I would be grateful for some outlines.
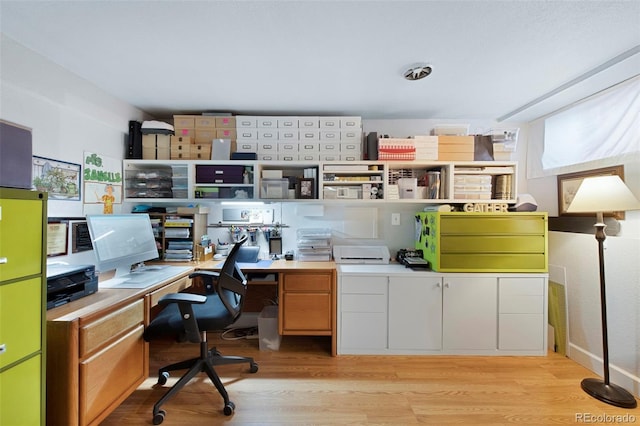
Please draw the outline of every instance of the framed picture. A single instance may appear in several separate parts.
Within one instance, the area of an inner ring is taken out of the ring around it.
[[[565,174],[557,176],[558,192],[558,210],[559,216],[591,216],[596,213],[567,213],[567,209],[576,193],[583,179],[588,177],[612,175],[617,175],[624,181],[624,165],[620,165],[603,168],[580,172]],[[606,212],[603,216],[613,217],[617,219],[624,219],[624,212]]]
[[[301,199],[311,199],[315,198],[315,180],[312,178],[299,178],[298,181],[296,198]]]
[[[37,156],[32,156],[32,186],[39,191],[48,192],[49,199],[58,200],[80,201],[81,165]]]
[[[68,250],[68,223],[61,221],[48,221],[47,228],[47,256],[50,257],[66,255]]]

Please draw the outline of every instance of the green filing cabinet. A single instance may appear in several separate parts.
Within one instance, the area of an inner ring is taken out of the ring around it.
[[[47,193],[9,188],[0,188],[0,425],[36,426],[45,424],[45,370],[46,290],[46,232],[47,214],[46,209]]]
[[[548,272],[547,238],[548,230],[547,212],[480,213],[474,212],[420,212],[415,215],[416,224],[415,247],[422,250],[424,259],[430,262],[431,270],[445,272]]]

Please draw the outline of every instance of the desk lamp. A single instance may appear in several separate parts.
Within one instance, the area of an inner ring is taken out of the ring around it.
[[[585,212],[596,213],[595,237],[598,242],[599,254],[600,287],[601,307],[601,322],[602,332],[604,380],[593,378],[586,378],[581,383],[582,389],[591,396],[608,404],[624,408],[635,408],[638,404],[633,395],[620,386],[610,383],[609,372],[606,303],[604,257],[603,243],[606,237],[603,212],[634,210],[640,209],[640,203],[634,196],[618,175],[609,175],[588,178],[584,179],[567,209],[568,213],[581,213]]]

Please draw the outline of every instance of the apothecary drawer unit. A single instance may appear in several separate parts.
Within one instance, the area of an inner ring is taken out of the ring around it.
[[[548,232],[548,222],[547,213],[541,212],[476,213],[472,212],[418,212],[416,216],[416,248],[422,250],[424,258],[430,262],[432,270],[446,272],[547,272],[548,268],[547,236]]]

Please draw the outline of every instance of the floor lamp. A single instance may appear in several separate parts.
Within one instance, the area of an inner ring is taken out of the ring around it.
[[[599,261],[601,308],[601,318],[603,349],[604,380],[593,378],[586,378],[581,382],[581,386],[584,391],[595,398],[611,405],[626,408],[635,408],[638,404],[633,395],[620,386],[610,383],[609,370],[606,303],[604,256],[603,244],[606,237],[603,212],[623,211],[640,209],[640,204],[618,175],[593,177],[584,179],[567,209],[568,213],[596,213],[595,237],[598,242],[599,252]]]

